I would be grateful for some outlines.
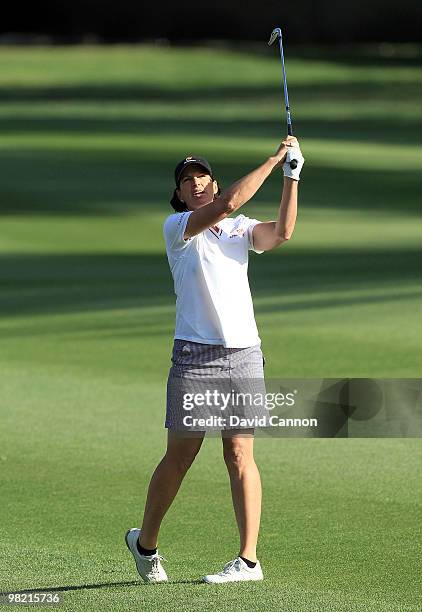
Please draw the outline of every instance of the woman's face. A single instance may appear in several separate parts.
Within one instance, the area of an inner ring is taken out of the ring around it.
[[[212,202],[218,190],[217,182],[212,180],[211,176],[200,166],[190,164],[182,174],[180,181],[180,186],[177,192],[179,199],[184,202],[189,210],[194,210]]]

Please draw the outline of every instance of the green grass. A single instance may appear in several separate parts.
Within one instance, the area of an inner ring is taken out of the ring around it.
[[[135,47],[0,49],[0,310],[1,420],[0,439],[2,554],[0,589],[61,588],[66,610],[181,610],[401,611],[420,610],[420,563],[416,538],[420,522],[419,440],[354,440],[258,439],[256,453],[264,484],[264,509],[259,553],[267,579],[262,584],[212,587],[195,582],[203,574],[218,568],[237,552],[237,537],[219,440],[207,440],[164,524],[160,542],[172,583],[153,587],[140,584],[122,539],[125,529],[139,523],[148,479],[164,448],[164,394],[174,320],[172,284],[164,253],[161,226],[168,212],[174,162],[191,152],[209,156],[224,187],[272,154],[284,132],[279,63],[272,51]],[[422,70],[420,60],[389,60],[368,51],[349,56],[315,50],[314,54],[289,53],[287,65],[294,124],[306,158],[300,189],[300,214],[293,240],[275,252],[250,257],[250,276],[269,377],[419,377],[422,363],[421,204],[422,172]],[[281,182],[274,175],[243,212],[266,221],[276,214]]]

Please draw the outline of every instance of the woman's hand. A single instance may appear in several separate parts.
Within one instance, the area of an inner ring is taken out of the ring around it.
[[[292,136],[287,136],[281,143],[274,156],[278,161],[278,162],[275,168],[281,167],[285,161],[287,153],[291,147],[299,147],[299,143],[296,137]]]

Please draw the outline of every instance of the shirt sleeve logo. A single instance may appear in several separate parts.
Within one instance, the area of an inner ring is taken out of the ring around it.
[[[231,232],[229,237],[232,238],[237,237],[235,236],[240,236],[240,237],[244,235],[246,230],[243,228],[239,228],[235,229]]]

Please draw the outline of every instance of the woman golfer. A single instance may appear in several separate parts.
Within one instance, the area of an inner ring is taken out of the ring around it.
[[[168,381],[166,423],[168,438],[166,453],[154,472],[149,487],[142,527],[129,530],[126,535],[126,544],[134,557],[139,575],[147,582],[164,582],[168,579],[157,550],[157,541],[161,522],[177,493],[184,477],[201,447],[205,431],[195,431],[195,435],[183,426],[183,417],[187,414],[182,405],[180,391],[191,396],[201,379],[263,379],[263,360],[247,276],[248,250],[260,253],[276,248],[291,237],[296,222],[298,182],[304,160],[296,138],[289,136],[281,144],[276,152],[261,165],[221,193],[208,160],[190,155],[181,161],[175,169],[176,188],[171,203],[176,212],[168,217],[164,224],[164,235],[169,263],[174,280],[176,296],[176,324],[172,362]],[[261,507],[261,488],[260,477],[253,455],[254,429],[229,428],[221,425],[224,458],[229,474],[233,504],[240,536],[239,554],[218,573],[205,576],[203,580],[209,583],[262,580],[263,574],[256,553]],[[251,199],[273,171],[282,167],[285,176],[277,221],[262,222],[234,213]],[[288,162],[297,159],[297,167],[293,170]]]

